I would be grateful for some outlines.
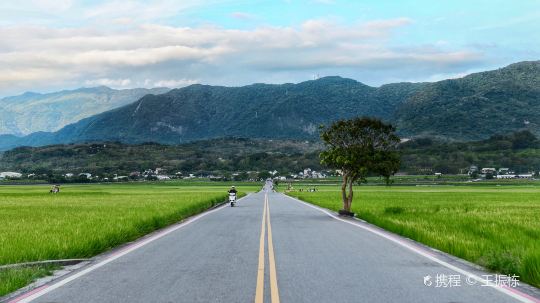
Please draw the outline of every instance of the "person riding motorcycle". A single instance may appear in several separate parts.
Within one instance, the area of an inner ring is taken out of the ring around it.
[[[228,191],[229,195],[229,200],[231,207],[235,206],[237,191],[235,188],[235,186],[232,186],[230,190]]]

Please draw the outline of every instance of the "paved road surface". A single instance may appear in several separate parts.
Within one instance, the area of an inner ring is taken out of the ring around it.
[[[481,286],[479,282],[472,286],[466,284],[466,276],[447,267],[447,260],[433,259],[405,247],[407,242],[355,226],[332,217],[322,211],[270,190],[266,190],[238,200],[238,207],[223,207],[155,237],[99,260],[63,280],[58,281],[22,298],[19,302],[191,302],[357,302],[527,302],[526,298],[517,299],[520,295],[507,290],[500,291],[492,287]],[[460,275],[462,287],[435,287],[436,275]],[[424,276],[433,276],[431,287],[424,285]],[[540,302],[530,297],[529,302]],[[461,266],[467,272],[473,269]]]

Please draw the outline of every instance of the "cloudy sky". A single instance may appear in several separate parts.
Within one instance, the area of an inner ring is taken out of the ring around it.
[[[179,87],[195,83],[235,86],[258,82],[277,83],[306,81],[316,76],[341,75],[372,85],[403,81],[433,81],[500,67],[518,61],[540,59],[540,0],[503,1],[497,0],[371,0],[355,1],[333,0],[275,0],[271,1],[215,0],[204,1],[188,0],[116,0],[108,1],[86,0],[2,0],[0,4],[0,97],[29,91],[46,92],[57,90],[104,85],[117,88],[168,86]]]

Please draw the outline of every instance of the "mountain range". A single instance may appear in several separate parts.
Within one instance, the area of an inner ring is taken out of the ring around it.
[[[0,99],[0,134],[26,135],[37,131],[54,132],[69,124],[74,123],[84,118],[137,101],[142,97],[148,94],[161,94],[170,90],[166,88],[160,88],[146,89],[142,88],[117,90],[103,86],[90,88],[83,88],[44,94],[29,92],[17,96],[7,97]]]
[[[428,84],[402,104],[397,109],[394,115],[397,119],[397,126],[402,135],[409,136],[437,136],[460,140],[468,140],[485,139],[495,134],[504,134],[520,130],[528,130],[536,135],[540,134],[540,117],[538,113],[540,109],[540,61],[529,61],[512,64],[497,70],[475,73],[462,78],[446,80]]]
[[[371,116],[380,118],[395,125],[399,134],[404,137],[430,136],[453,140],[479,140],[488,138],[493,135],[527,129],[535,135],[540,135],[540,118],[537,114],[540,109],[540,61],[519,62],[497,70],[476,73],[460,78],[428,83],[398,83],[372,87],[351,79],[328,77],[296,84],[256,84],[240,87],[209,86],[197,84],[160,94],[149,94],[130,104],[82,119],[55,132],[40,132],[21,137],[10,135],[0,136],[0,149],[7,149],[21,145],[36,146],[52,144],[98,141],[116,141],[127,143],[157,142],[164,144],[177,144],[199,140],[231,136],[251,138],[302,139],[314,139],[318,137],[318,126],[338,119],[359,116]]]

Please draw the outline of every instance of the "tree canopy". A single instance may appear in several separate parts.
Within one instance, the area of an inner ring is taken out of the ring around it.
[[[395,128],[391,125],[374,118],[363,117],[337,121],[327,127],[322,127],[321,137],[325,144],[326,148],[320,155],[321,163],[330,167],[341,170],[343,175],[342,194],[345,212],[350,212],[353,196],[353,183],[363,181],[367,176],[372,174],[384,176],[387,180],[399,169],[400,163],[399,153],[397,151],[397,146],[401,140],[395,133]]]

